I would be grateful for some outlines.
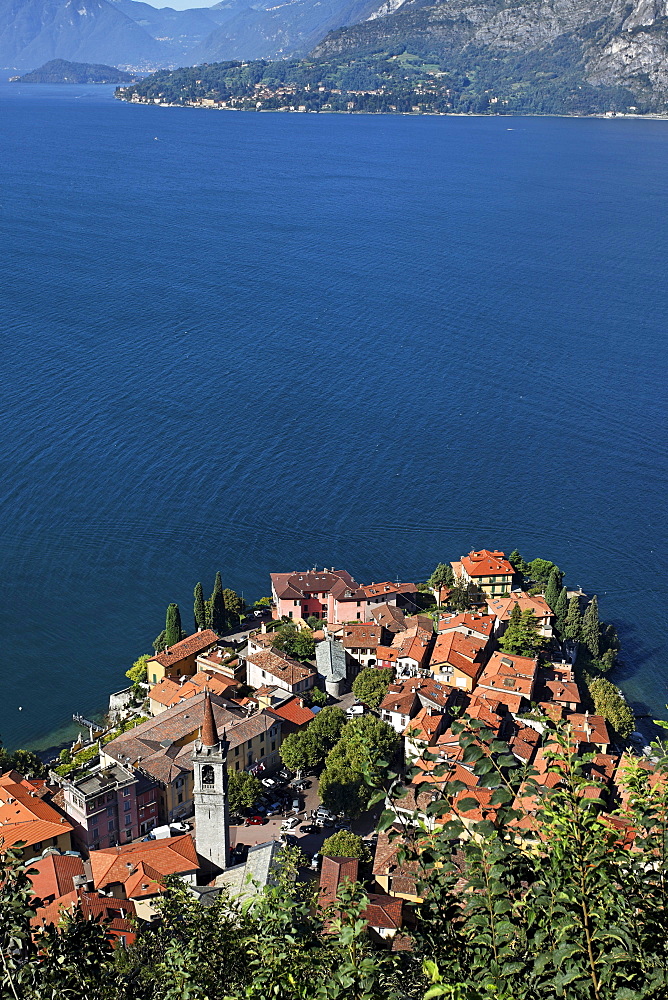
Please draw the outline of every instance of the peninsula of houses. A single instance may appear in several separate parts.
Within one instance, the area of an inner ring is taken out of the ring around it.
[[[105,736],[75,750],[72,767],[52,769],[45,779],[10,771],[0,776],[0,849],[16,848],[29,860],[39,923],[57,922],[63,911],[79,904],[85,917],[105,916],[113,939],[128,944],[158,919],[165,878],[177,875],[202,902],[221,891],[258,892],[273,879],[285,844],[300,848],[300,879],[319,879],[322,906],[333,900],[342,881],[359,879],[365,850],[372,860],[364,876],[370,903],[364,914],[370,936],[381,947],[410,948],[411,906],[420,898],[414,868],[400,861],[402,823],[435,823],[427,807],[433,796],[424,784],[457,780],[465,790],[466,805],[452,808],[466,824],[494,817],[490,789],[482,786],[455,733],[458,719],[479,720],[521,765],[531,766],[546,785],[555,780],[546,756],[551,721],[565,725],[579,754],[591,754],[590,774],[599,784],[603,811],[612,812],[625,794],[621,777],[628,755],[640,753],[594,706],[589,688],[583,689],[581,662],[602,662],[610,646],[609,632],[593,616],[594,600],[564,586],[558,568],[540,559],[528,564],[517,555],[482,548],[438,568],[427,585],[389,581],[359,584],[347,571],[333,568],[271,573],[271,601],[253,608],[246,625],[223,634],[204,627],[147,659],[145,679],[126,692],[122,710]],[[394,802],[397,827],[374,833],[379,808],[351,798],[345,811],[325,777],[331,745],[354,731],[383,739],[405,784],[405,795]],[[331,852],[326,843],[342,831],[364,848],[354,857]],[[322,756],[313,766],[295,767],[296,755],[305,752],[308,731],[316,734]],[[308,655],[287,651],[286,636],[309,636]]]

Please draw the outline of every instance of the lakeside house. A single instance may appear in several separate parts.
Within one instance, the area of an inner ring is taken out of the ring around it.
[[[459,561],[453,561],[451,565],[456,579],[473,585],[489,597],[501,596],[511,591],[515,570],[502,551],[482,549],[461,557]]]
[[[166,677],[174,679],[184,676],[193,676],[197,671],[197,657],[212,650],[219,643],[219,637],[212,629],[206,629],[193,634],[152,657],[147,660],[147,678],[149,685],[155,685]]]

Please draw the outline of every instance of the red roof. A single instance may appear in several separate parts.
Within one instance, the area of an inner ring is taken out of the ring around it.
[[[292,723],[297,726],[302,726],[307,724],[315,717],[315,713],[308,707],[301,704],[301,700],[297,697],[292,697],[276,708],[272,709],[273,714],[277,715],[287,721]]]
[[[82,859],[78,856],[53,853],[41,859],[31,862],[29,877],[32,883],[35,895],[41,900],[56,899],[74,890],[73,877],[84,875],[84,867]]]
[[[479,551],[472,551],[466,556],[462,556],[460,561],[466,572],[471,577],[505,575],[514,575],[514,569],[501,551],[484,549]]]
[[[70,832],[74,829],[53,807],[38,797],[38,789],[26,780],[17,783],[9,772],[0,777],[0,834],[3,849],[9,848],[21,841],[28,847]]]
[[[168,648],[166,652],[153,656],[148,662],[158,662],[164,667],[170,667],[189,657],[200,653],[214,645],[219,641],[219,637],[213,630],[207,629],[192,635]]]
[[[130,844],[90,852],[90,861],[95,889],[104,889],[115,884],[124,884],[128,898],[144,895],[154,895],[161,890],[156,884],[164,875],[186,873],[196,871],[199,866],[192,836],[188,834],[183,836]]]

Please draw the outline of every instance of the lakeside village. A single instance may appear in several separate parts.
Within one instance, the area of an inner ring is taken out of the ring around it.
[[[3,850],[13,849],[28,865],[36,906],[33,928],[56,924],[77,906],[85,918],[103,920],[116,948],[131,945],[161,922],[161,896],[176,877],[192,899],[205,908],[221,893],[253,897],[276,882],[286,850],[293,849],[293,878],[313,884],[313,906],[335,905],[348,882],[362,881],[365,894],[360,916],[368,941],[390,952],[409,951],[424,894],[415,860],[407,860],[406,842],[457,818],[464,838],[473,836],[477,823],[494,820],[500,805],[462,731],[484,733],[513,766],[531,770],[539,789],[559,784],[549,753],[556,726],[566,733],[573,752],[585,759],[599,814],[614,830],[626,829],[618,811],[628,797],[623,777],[630,760],[652,773],[651,751],[634,730],[633,713],[604,672],[614,667],[619,645],[614,627],[599,621],[596,598],[564,586],[560,569],[547,560],[483,549],[437,567],[427,584],[382,582],[360,585],[343,569],[271,573],[271,595],[247,610],[233,591],[223,589],[219,574],[210,601],[195,587],[193,634],[183,633],[178,607],[170,605],[155,654],[142,656],[128,672],[132,685],[111,698],[111,727],[63,752],[47,773],[15,769],[32,756],[20,750],[0,780],[0,837]],[[523,844],[541,835],[530,804],[515,833]],[[455,789],[444,810],[432,806],[447,783]],[[391,767],[393,792],[382,790]]]

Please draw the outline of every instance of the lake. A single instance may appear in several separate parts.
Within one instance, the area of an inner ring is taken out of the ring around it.
[[[215,571],[249,600],[269,593],[269,573],[327,565],[347,568],[360,581],[425,579],[436,563],[484,546],[554,559],[570,584],[598,594],[602,617],[619,624],[625,667],[616,676],[639,711],[660,714],[668,700],[668,661],[665,655],[667,434],[666,430],[668,122],[593,119],[255,114],[134,106],[114,101],[111,88],[0,85],[0,219],[3,253],[0,317],[3,338],[0,530],[3,534],[0,615],[3,692],[0,731],[7,745],[45,746],[69,732],[72,712],[95,713],[125,684],[124,671],[163,628],[165,606],[176,600],[189,627],[193,586],[199,579],[210,592]]]

